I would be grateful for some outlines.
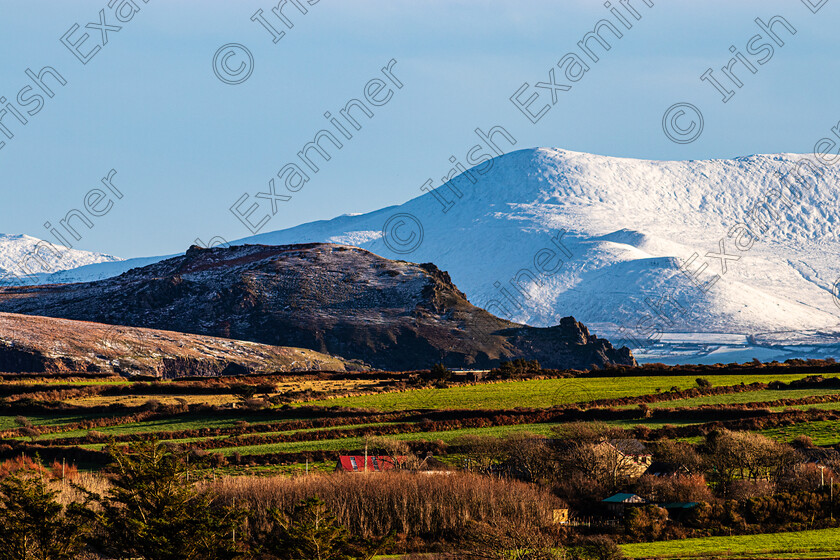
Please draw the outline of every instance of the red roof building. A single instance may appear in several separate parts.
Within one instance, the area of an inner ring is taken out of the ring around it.
[[[359,473],[360,472],[365,472],[365,456],[340,456],[335,470],[338,471]],[[396,468],[393,457],[385,456],[379,456],[369,455],[367,458],[367,472],[382,472],[392,470]],[[400,461],[402,457],[397,457],[395,460]]]

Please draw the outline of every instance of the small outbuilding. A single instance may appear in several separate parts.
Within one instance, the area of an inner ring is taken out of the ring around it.
[[[610,513],[617,516],[623,516],[627,508],[646,504],[648,502],[639,495],[630,493],[619,493],[602,500],[602,502]]]
[[[557,509],[553,509],[552,514],[553,524],[559,524],[564,525],[569,524],[570,518],[570,510],[567,508],[561,508]]]

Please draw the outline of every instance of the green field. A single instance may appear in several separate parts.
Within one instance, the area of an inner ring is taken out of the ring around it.
[[[106,414],[64,414],[58,413],[54,415],[38,415],[24,416],[35,426],[57,426],[99,418],[106,416]],[[17,416],[0,416],[0,430],[6,430],[20,427],[16,422]]]
[[[769,390],[751,391],[721,395],[711,395],[674,401],[666,401],[649,404],[650,408],[682,408],[709,405],[736,404],[759,402],[770,402],[782,399],[799,399],[816,396],[840,394],[840,390],[813,389]],[[840,406],[840,403],[824,403],[828,408]],[[822,406],[820,405],[803,405],[807,406]]]
[[[363,437],[353,437],[335,439],[277,443],[256,445],[241,445],[212,450],[229,456],[235,452],[242,454],[293,453],[307,451],[325,450],[330,451],[346,451],[363,448],[365,444]],[[560,425],[555,423],[545,423],[541,424],[529,424],[509,426],[499,426],[483,428],[469,428],[435,432],[422,432],[392,435],[388,438],[405,441],[414,441],[421,440],[451,442],[459,437],[471,435],[500,437],[505,435],[519,433],[529,433],[537,435],[547,435],[551,434],[551,428]]]
[[[815,404],[799,405],[780,407],[770,407],[769,409],[772,411],[779,411],[791,409],[798,410],[807,410],[811,409],[826,410],[840,410],[840,402],[831,402],[827,403],[819,403]]]
[[[831,445],[840,442],[840,422],[828,420],[815,421],[804,424],[799,424],[763,430],[759,432],[767,436],[780,441],[789,442],[799,435],[805,435],[812,438],[814,444],[822,446]]]
[[[464,436],[502,437],[510,435],[525,433],[541,436],[550,436],[554,427],[561,426],[561,423],[539,423],[498,426],[479,428],[465,428],[445,431],[429,432],[420,432],[390,435],[388,438],[405,441],[440,441],[449,444],[458,438]],[[244,454],[286,453],[321,450],[334,451],[347,451],[364,447],[364,438],[360,437],[253,445],[241,445],[212,450],[227,455],[237,452]],[[630,428],[640,425],[656,428],[669,424],[674,425],[687,425],[693,422],[685,421],[663,422],[662,421],[652,422],[647,420],[607,422],[608,424],[624,428]]]
[[[690,376],[630,376],[616,378],[551,379],[493,383],[438,389],[417,390],[313,401],[303,404],[316,405],[367,408],[385,411],[416,409],[511,409],[518,407],[542,408],[601,399],[639,396],[654,393],[658,390],[664,392],[673,387],[684,389],[696,387],[695,379]],[[805,377],[805,374],[776,375],[725,375],[707,376],[714,386],[725,386],[777,380],[787,382]]]
[[[387,425],[396,425],[400,423],[384,423],[338,426],[331,428],[320,428],[248,434],[231,439],[231,445],[210,450],[211,452],[230,455],[236,452],[244,455],[278,453],[292,453],[323,450],[328,451],[346,451],[364,447],[364,438],[354,437],[331,439],[313,439],[304,441],[258,444],[248,444],[248,439],[254,437],[291,434],[296,433],[313,433],[330,429],[359,428]],[[389,435],[389,438],[406,441],[440,441],[449,444],[459,437],[471,435],[493,437],[502,437],[515,434],[526,433],[541,436],[550,436],[554,427],[562,425],[558,423],[536,423],[499,426],[480,428],[469,428],[432,432],[418,432]],[[612,421],[606,423],[623,428],[632,428],[638,425],[656,428],[669,424],[677,426],[694,423],[685,419],[667,422],[644,419],[622,421]],[[230,436],[218,436],[169,439],[166,432],[159,432],[155,434],[159,439],[177,443],[188,443],[199,441],[224,439]],[[81,433],[69,432],[65,434],[53,434],[42,436],[37,440],[56,440],[56,444],[61,444],[59,438],[87,434]],[[80,446],[87,449],[102,449],[105,444],[85,444]]]
[[[820,530],[771,534],[748,535],[728,537],[714,537],[625,545],[621,547],[630,558],[653,558],[672,559],[695,558],[798,558],[806,559],[817,558],[836,558],[840,553],[840,528]]]
[[[158,434],[160,438],[166,438],[167,434],[175,431],[219,428],[232,428],[239,422],[248,421],[249,425],[276,424],[282,424],[289,420],[276,420],[268,419],[264,416],[244,415],[236,418],[216,418],[209,416],[197,416],[187,419],[175,418],[145,421],[95,428],[91,430],[71,430],[46,434],[39,436],[38,440],[49,440],[76,437],[84,437],[91,431],[100,432],[110,436],[116,436],[136,434]],[[276,433],[286,433],[284,432],[266,432],[265,435]],[[313,430],[332,428],[317,428]]]

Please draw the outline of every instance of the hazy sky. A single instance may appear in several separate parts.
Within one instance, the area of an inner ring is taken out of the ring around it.
[[[285,164],[299,161],[297,154],[327,123],[325,111],[334,117],[376,77],[386,85],[371,97],[388,102],[371,108],[374,118],[359,118],[361,128],[323,163],[301,190],[291,195],[277,180],[276,189],[292,199],[277,202],[277,212],[261,231],[270,231],[346,213],[363,212],[413,199],[429,178],[438,187],[454,155],[460,163],[477,140],[473,129],[501,125],[517,140],[514,149],[541,146],[645,159],[722,158],[768,152],[807,152],[840,121],[839,0],[828,0],[815,15],[802,0],[710,1],[630,0],[632,11],[616,0],[611,5],[632,27],[627,30],[601,1],[343,0],[298,1],[308,14],[287,2],[282,12],[293,25],[291,29],[272,13],[272,1],[134,0],[140,11],[135,14],[129,0],[50,0],[1,0],[0,9],[0,95],[12,104],[0,121],[13,135],[0,150],[0,231],[49,238],[44,222],[58,223],[70,210],[83,208],[86,196],[112,168],[118,172],[111,179],[122,196],[104,216],[88,216],[94,229],[81,228],[76,247],[128,257],[181,252],[198,238],[205,240],[217,235],[232,240],[252,234],[229,210],[245,192],[250,194],[241,210],[256,202],[271,210],[270,199],[254,199]],[[690,102],[702,111],[705,129],[695,142],[680,145],[668,139],[662,129],[663,113],[676,102]],[[732,59],[731,45],[752,64],[754,73],[739,62],[732,71],[743,83],[728,102],[700,77],[710,66],[724,86],[727,79],[720,70]],[[603,34],[613,46],[608,52],[589,42],[599,62],[586,58],[577,44],[604,17],[622,31],[622,39]],[[238,50],[218,62],[231,82],[251,74],[240,84],[223,83],[214,72],[214,53],[230,42],[247,47],[254,60],[251,68]],[[567,82],[557,64],[567,53],[577,53],[590,68],[577,83]],[[797,31],[794,36],[777,19],[772,53],[751,38],[763,32],[755,18],[768,22],[779,15]],[[539,94],[530,110],[551,109],[534,125],[509,100],[526,82],[520,101]],[[24,72],[52,66],[67,83],[43,80],[54,96],[50,99]],[[259,10],[283,37],[274,43],[268,30],[250,19]],[[553,106],[551,88],[534,88],[536,82],[548,82],[553,67],[558,88]],[[101,47],[84,65],[67,47],[77,41],[82,56]],[[392,74],[402,87],[388,83],[380,69],[394,59]],[[110,203],[94,194],[88,205],[101,212]],[[122,5],[124,23],[113,12]]]

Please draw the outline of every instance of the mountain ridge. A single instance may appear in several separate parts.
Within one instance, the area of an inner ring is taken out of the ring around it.
[[[303,348],[362,361],[380,369],[405,370],[428,368],[439,362],[451,367],[490,368],[504,360],[519,359],[537,360],[546,367],[560,369],[584,369],[614,365],[636,365],[629,349],[616,349],[569,316],[548,328],[536,328],[500,319],[469,303],[445,272],[430,263],[420,264],[390,260],[353,246],[316,243],[280,246],[248,245],[209,249],[191,247],[184,255],[129,271],[116,278],[88,283],[0,288],[0,311],[159,329],[251,341],[276,346]]]

